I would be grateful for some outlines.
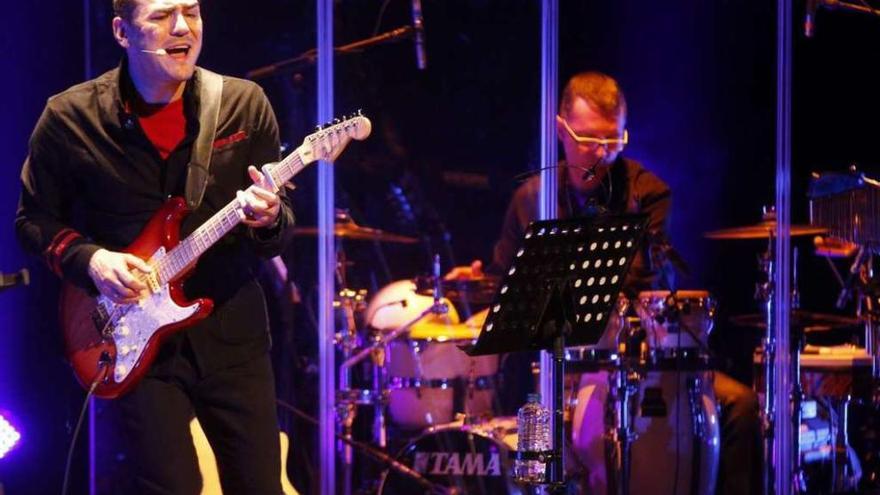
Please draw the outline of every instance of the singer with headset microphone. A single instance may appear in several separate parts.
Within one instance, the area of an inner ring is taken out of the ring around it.
[[[242,223],[202,255],[183,287],[186,298],[211,297],[216,305],[208,318],[167,338],[145,377],[131,391],[108,404],[118,408],[128,467],[137,492],[145,494],[198,493],[202,483],[188,423],[196,415],[216,455],[224,493],[281,494],[278,429],[273,375],[269,355],[268,323],[263,294],[256,277],[258,263],[279,254],[291,237],[294,218],[289,202],[282,191],[276,194],[256,167],[279,159],[279,132],[273,111],[261,88],[248,81],[214,74],[195,65],[202,47],[202,20],[199,0],[113,0],[112,33],[125,54],[119,67],[50,98],[34,130],[21,175],[21,195],[15,223],[18,239],[26,250],[45,259],[50,269],[65,281],[120,303],[136,302],[148,290],[137,274],[152,270],[142,259],[123,252],[169,196],[185,196],[191,180],[203,189],[181,226],[182,239],[236,197],[241,205]],[[197,140],[213,149],[207,171],[199,174],[190,163]],[[201,111],[219,106],[216,112]]]

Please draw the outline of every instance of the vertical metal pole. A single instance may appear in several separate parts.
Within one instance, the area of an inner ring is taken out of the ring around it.
[[[776,342],[775,385],[775,437],[774,441],[775,485],[777,495],[787,495],[793,492],[793,456],[798,455],[797,446],[794,441],[797,437],[792,425],[791,386],[791,354],[789,319],[791,287],[790,219],[791,153],[791,104],[792,18],[791,0],[778,0],[777,19],[777,74],[776,203],[777,223],[775,259],[776,263],[774,299]]]
[[[542,5],[542,48],[541,71],[542,77],[541,88],[541,152],[540,156],[541,178],[540,207],[539,211],[540,219],[552,219],[558,217],[557,182],[557,153],[556,124],[558,81],[558,0],[543,0]],[[563,376],[555,377],[553,353],[541,352],[540,373],[540,390],[544,406],[554,413],[557,404],[554,383],[555,379],[562,380]],[[556,414],[551,414],[551,431],[556,431]],[[562,446],[553,444],[553,448],[562,448]]]
[[[89,399],[88,428],[88,468],[89,490],[89,495],[96,495],[96,441],[95,428],[97,423],[96,418],[96,399],[93,397]],[[83,0],[83,26],[84,44],[83,48],[84,54],[84,80],[92,79],[91,19],[91,9],[90,0]]]
[[[335,443],[335,380],[334,343],[335,333],[333,312],[335,256],[334,235],[334,178],[331,164],[321,161],[318,165],[318,223],[319,325],[320,383],[319,413],[320,481],[322,495],[336,495]],[[330,122],[333,113],[333,0],[317,0],[318,122]]]
[[[92,69],[91,28],[91,9],[90,0],[83,0],[83,12],[84,34],[84,77],[87,80],[92,78]]]

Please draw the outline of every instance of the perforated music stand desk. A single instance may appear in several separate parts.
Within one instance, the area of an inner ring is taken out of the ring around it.
[[[602,217],[538,221],[529,224],[513,262],[498,289],[476,344],[467,353],[474,355],[553,349],[556,330],[568,322],[569,327],[564,334],[566,345],[592,345],[597,343],[606,326],[609,314],[616,301],[632,261],[644,238],[647,221],[647,215],[607,215]]]

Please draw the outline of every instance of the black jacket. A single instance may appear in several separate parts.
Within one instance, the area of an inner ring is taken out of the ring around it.
[[[18,239],[27,252],[43,256],[50,267],[66,281],[94,290],[87,272],[89,258],[97,249],[121,250],[136,238],[152,215],[171,196],[182,196],[193,142],[198,134],[199,69],[187,84],[184,94],[184,112],[187,122],[185,139],[164,161],[140,127],[137,117],[127,112],[124,101],[132,101],[134,91],[124,60],[120,67],[50,98],[31,136],[28,155],[21,174],[22,190],[15,223]],[[213,297],[216,306],[210,317],[174,338],[161,352],[170,355],[185,337],[189,340],[199,366],[204,372],[240,363],[266,351],[269,344],[267,319],[263,295],[255,277],[259,259],[280,254],[289,238],[294,219],[287,198],[282,194],[281,222],[273,229],[251,229],[241,224],[204,254],[184,287],[187,297]],[[208,182],[203,202],[181,225],[182,239],[251,184],[246,170],[248,165],[259,166],[279,159],[279,139],[276,118],[262,90],[252,82],[224,76],[223,94]],[[162,354],[156,364],[161,366]]]
[[[610,213],[644,213],[649,215],[649,231],[667,234],[669,225],[669,211],[671,204],[671,191],[662,180],[635,161],[619,156],[613,164],[604,182],[605,186],[599,189],[592,199],[598,206],[606,209]],[[527,226],[539,217],[540,177],[536,176],[528,180],[515,191],[507,210],[499,239],[494,248],[492,262],[486,270],[490,273],[499,274],[507,271],[519,246]],[[643,290],[651,289],[658,275],[647,267],[644,250],[635,257],[624,285],[624,290],[631,294]],[[576,205],[567,182],[567,175],[562,168],[559,173],[558,216],[563,218],[588,214]],[[566,166],[564,160],[560,166]]]

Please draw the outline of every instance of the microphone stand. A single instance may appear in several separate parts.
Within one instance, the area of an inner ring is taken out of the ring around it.
[[[298,71],[314,65],[317,59],[317,49],[313,48],[295,57],[289,58],[248,71],[244,77],[254,80],[273,76],[282,71]],[[416,32],[415,28],[409,24],[378,35],[334,48],[334,54],[350,54],[359,52],[366,48],[388,43],[395,42],[415,36]]]

